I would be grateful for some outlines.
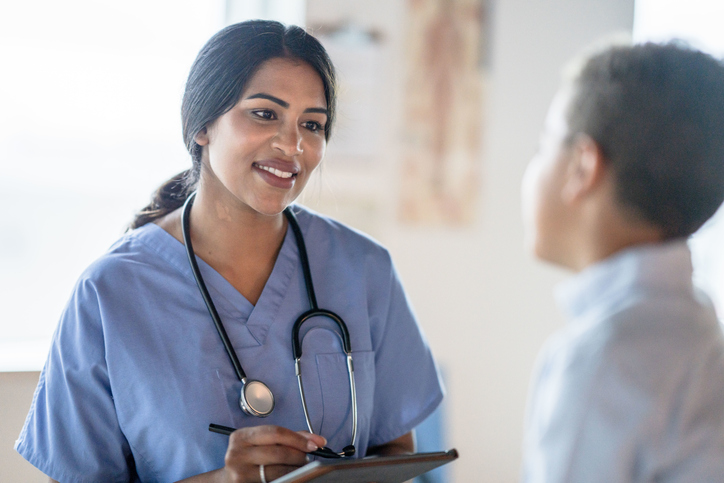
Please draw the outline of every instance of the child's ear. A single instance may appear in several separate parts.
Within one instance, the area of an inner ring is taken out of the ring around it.
[[[597,188],[605,173],[605,159],[599,144],[586,134],[580,134],[575,137],[570,149],[570,159],[565,181],[562,191],[563,201],[572,202],[582,199]]]
[[[194,140],[198,145],[203,146],[207,145],[209,143],[208,132],[206,127],[205,127],[194,136]]]

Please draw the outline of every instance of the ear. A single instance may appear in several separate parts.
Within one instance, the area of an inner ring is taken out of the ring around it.
[[[606,161],[599,144],[589,136],[584,134],[578,134],[570,146],[570,161],[562,191],[563,201],[570,203],[582,199],[597,189],[604,177],[606,170]]]
[[[194,136],[194,140],[198,145],[203,146],[207,145],[209,142],[208,132],[206,127],[205,127]]]

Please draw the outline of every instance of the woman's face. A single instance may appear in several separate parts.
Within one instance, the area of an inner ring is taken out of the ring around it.
[[[327,107],[322,80],[316,71],[308,64],[295,59],[275,58],[264,63],[249,81],[237,104],[195,137],[196,142],[203,147],[202,161],[207,169],[202,170],[201,188],[245,209],[268,215],[278,214],[298,197],[321,160],[326,150],[325,127],[327,120]]]

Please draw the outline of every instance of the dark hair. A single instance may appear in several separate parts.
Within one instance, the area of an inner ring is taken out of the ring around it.
[[[589,58],[573,82],[573,94],[567,115],[570,134],[585,133],[597,142],[614,175],[618,200],[636,215],[660,228],[665,238],[687,237],[703,225],[716,211],[724,199],[724,65],[713,57],[679,43],[648,44],[612,47]]]
[[[181,112],[184,142],[192,159],[192,167],[168,180],[154,193],[151,203],[140,211],[129,227],[134,229],[161,217],[180,207],[198,183],[201,170],[201,147],[194,140],[195,136],[214,121],[232,108],[238,101],[247,83],[263,63],[274,58],[285,58],[296,59],[307,63],[317,71],[323,83],[328,115],[325,127],[325,138],[329,139],[335,115],[336,99],[336,84],[334,67],[323,46],[311,35],[298,26],[286,26],[276,21],[252,20],[228,26],[213,36],[200,51],[191,68],[185,88]]]

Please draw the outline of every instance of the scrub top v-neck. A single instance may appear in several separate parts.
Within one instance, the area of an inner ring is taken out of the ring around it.
[[[216,307],[223,316],[224,323],[229,320],[244,324],[250,332],[251,339],[239,341],[242,347],[249,347],[262,344],[292,282],[292,275],[299,270],[299,258],[295,241],[291,230],[288,229],[271,273],[255,306],[218,272],[196,255],[196,259],[203,278],[213,298]],[[162,240],[161,245],[175,245],[169,261],[175,265],[186,275],[193,277],[184,246],[161,228],[159,236],[163,238],[171,237],[173,240]]]
[[[197,257],[200,269],[235,350],[249,378],[264,380],[276,397],[276,407],[269,417],[261,419],[245,415],[238,406],[240,384],[194,281],[183,244],[155,224],[148,224],[124,236],[82,275],[61,318],[30,411],[15,449],[46,474],[59,481],[173,481],[222,467],[228,438],[208,431],[209,422],[238,428],[270,423],[296,430],[306,430],[291,354],[291,327],[297,316],[309,308],[297,247],[292,232],[288,229],[274,268],[255,307],[216,271]],[[319,305],[338,312],[348,324],[353,349],[359,413],[357,447],[361,457],[369,446],[382,444],[409,432],[435,409],[443,395],[434,361],[412,312],[387,251],[365,235],[311,211],[294,206],[306,242]],[[350,399],[345,361],[339,339],[330,323],[321,320],[304,330],[302,370],[312,426],[328,439],[330,448],[350,444]]]

